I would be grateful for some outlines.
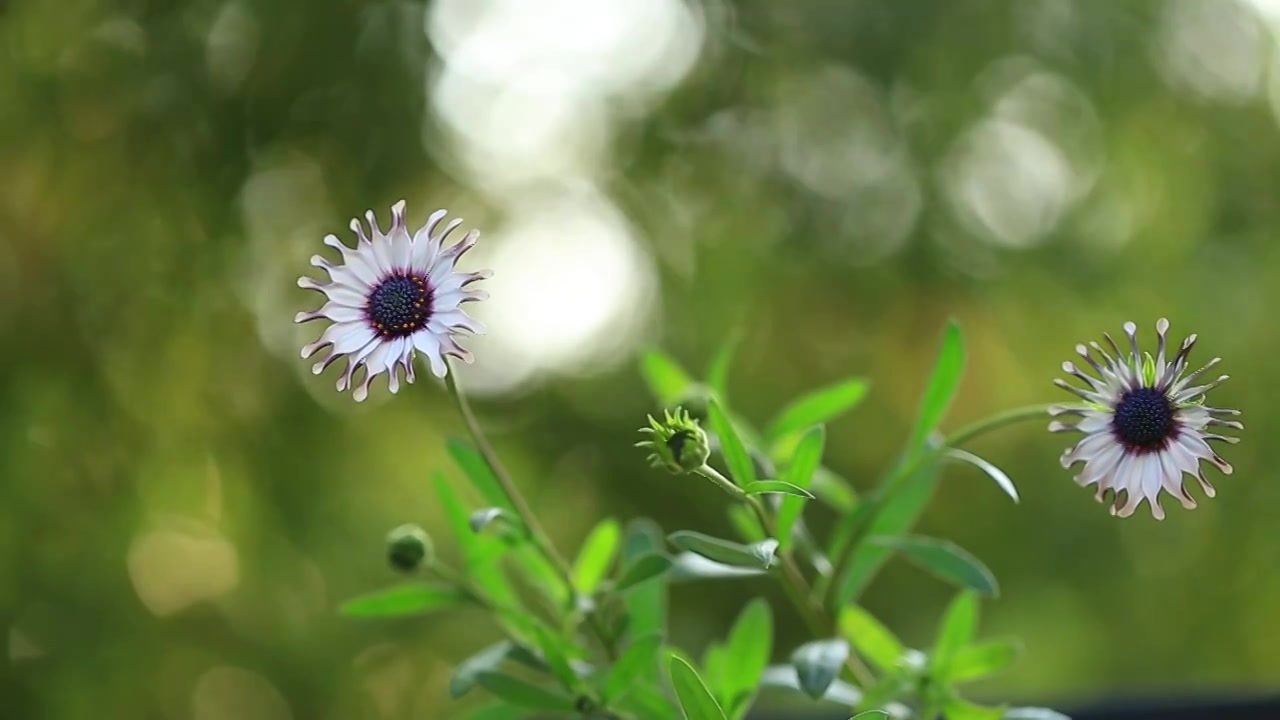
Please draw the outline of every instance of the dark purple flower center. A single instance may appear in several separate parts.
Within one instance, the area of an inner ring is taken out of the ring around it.
[[[423,327],[431,316],[432,304],[432,293],[425,277],[411,273],[407,274],[394,274],[383,279],[369,294],[365,310],[370,326],[384,338],[405,337]]]
[[[1176,433],[1173,406],[1165,394],[1154,388],[1139,388],[1126,393],[1116,406],[1112,422],[1112,430],[1117,439],[1127,447],[1134,450],[1151,451],[1162,449]]]

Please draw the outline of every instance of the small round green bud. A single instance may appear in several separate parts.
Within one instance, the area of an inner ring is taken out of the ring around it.
[[[684,408],[677,408],[674,412],[664,411],[663,420],[659,421],[649,416],[649,426],[639,431],[651,435],[650,439],[637,443],[636,446],[650,449],[649,461],[651,466],[664,468],[674,474],[691,473],[703,467],[710,455],[710,445],[708,437],[694,418]]]
[[[433,557],[433,547],[431,539],[424,530],[414,524],[405,524],[394,529],[387,535],[387,557],[390,564],[396,570],[406,573],[416,571],[422,564],[431,562]]]

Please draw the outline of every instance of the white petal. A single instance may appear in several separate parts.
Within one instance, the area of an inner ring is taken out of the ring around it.
[[[412,336],[415,348],[426,356],[430,365],[432,373],[439,378],[444,378],[447,373],[447,366],[443,358],[440,345],[435,336],[429,332],[419,332]]]

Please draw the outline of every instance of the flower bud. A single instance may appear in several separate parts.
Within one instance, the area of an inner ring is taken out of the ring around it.
[[[683,408],[676,408],[675,412],[665,411],[661,422],[649,416],[649,427],[641,428],[640,432],[650,435],[651,439],[636,443],[636,447],[642,447],[651,449],[648,459],[652,467],[665,469],[674,474],[691,473],[703,467],[710,455],[710,445],[708,437],[694,418]]]
[[[389,564],[398,571],[408,573],[416,570],[425,563],[429,564],[433,558],[433,547],[431,539],[424,530],[414,524],[405,524],[394,529],[387,535],[387,556]]]

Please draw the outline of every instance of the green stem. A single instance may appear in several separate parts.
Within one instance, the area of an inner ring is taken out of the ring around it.
[[[835,621],[828,617],[820,602],[815,601],[807,580],[791,554],[784,551],[779,556],[782,573],[782,587],[812,633],[818,638],[826,638],[835,635]],[[753,510],[766,532],[772,537],[776,537],[776,526],[772,518],[758,498],[747,494],[738,486],[712,467],[705,464],[695,472],[714,482],[737,500],[746,504]],[[857,655],[850,652],[845,664],[852,677],[863,687],[868,687],[875,682],[874,676]]]
[[[988,432],[1029,419],[1046,418],[1050,405],[1042,404],[1017,408],[999,413],[963,426],[936,444],[917,452],[902,465],[901,469],[893,473],[885,484],[868,496],[864,502],[871,503],[870,511],[866,513],[860,526],[854,530],[842,551],[835,552],[835,570],[831,576],[836,583],[842,575],[883,508],[916,472],[920,468],[935,462],[949,449],[958,447]]]
[[[447,389],[465,423],[478,450],[495,477],[505,495],[529,532],[529,536],[536,549],[551,563],[572,596],[576,594],[572,571],[567,561],[558,552],[547,533],[528,504],[485,436],[464,394],[457,384],[453,365],[446,358],[447,370],[445,378]],[[594,613],[587,613],[588,623],[611,661],[616,657],[616,647]]]

